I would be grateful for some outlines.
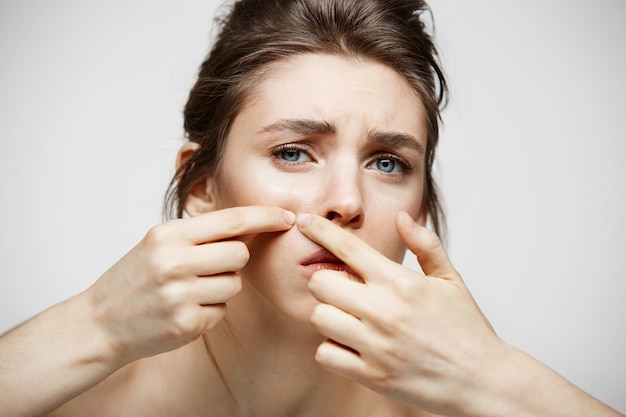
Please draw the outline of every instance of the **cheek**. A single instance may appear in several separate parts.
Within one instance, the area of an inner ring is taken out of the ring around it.
[[[400,237],[395,226],[395,218],[398,212],[405,211],[414,219],[418,221],[422,215],[422,188],[418,186],[410,187],[390,193],[378,193],[371,197],[369,210],[366,214],[366,218],[369,217],[369,223],[367,233],[362,237],[369,244],[389,258],[397,262],[402,262],[406,251],[406,246]]]
[[[395,226],[395,220],[396,210],[391,209],[387,212],[370,212],[370,223],[364,231],[364,233],[360,236],[364,241],[390,259],[397,262],[401,262],[404,256],[406,249],[405,245],[398,233]]]
[[[311,198],[311,190],[306,187],[297,185],[295,181],[286,181],[280,178],[275,178],[267,169],[244,169],[221,172],[217,186],[216,197],[218,208],[224,208],[237,206],[268,205],[281,207],[299,213]]]

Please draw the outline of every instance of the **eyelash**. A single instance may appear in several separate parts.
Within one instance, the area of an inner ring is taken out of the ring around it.
[[[392,161],[400,166],[401,171],[393,174],[397,175],[408,175],[414,170],[410,163],[403,158],[397,155],[388,153],[380,153],[371,158],[367,165],[369,166],[377,161],[385,159]],[[385,174],[390,174],[389,172]]]
[[[293,165],[306,162],[310,161],[287,161],[281,157],[284,152],[291,151],[297,151],[305,154],[308,158],[313,159],[307,146],[299,144],[289,143],[291,144],[285,144],[275,147],[270,150],[269,154],[274,157],[276,161],[282,164]]]
[[[313,160],[308,146],[296,143],[290,143],[288,144],[282,144],[271,149],[269,153],[279,163],[292,166],[303,163],[309,162],[311,161],[288,161],[282,158],[282,153],[289,151],[296,151],[304,153],[310,160]],[[387,159],[399,165],[401,172],[391,174],[379,170],[379,172],[390,175],[398,175],[407,176],[413,171],[413,167],[403,158],[397,155],[389,153],[379,153],[371,157],[367,163],[368,167],[377,161]]]

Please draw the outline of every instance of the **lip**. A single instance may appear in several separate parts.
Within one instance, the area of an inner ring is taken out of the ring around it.
[[[309,279],[316,272],[320,270],[327,270],[342,271],[348,273],[350,277],[360,282],[364,282],[360,275],[353,268],[346,264],[325,248],[321,248],[303,260],[300,264],[305,273],[306,277]]]

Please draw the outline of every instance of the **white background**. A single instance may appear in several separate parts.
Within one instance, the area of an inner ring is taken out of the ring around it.
[[[472,1],[432,0],[437,29],[453,96],[445,115],[438,170],[449,219],[449,248],[453,260],[501,337],[547,363],[576,384],[621,411],[626,413],[626,272],[626,24],[626,1],[600,0],[591,3],[580,0]],[[172,172],[174,157],[182,139],[182,108],[198,67],[208,48],[211,21],[219,1],[160,1],[0,0],[0,271],[0,332],[83,290],[139,240],[150,226],[160,221],[162,196]]]

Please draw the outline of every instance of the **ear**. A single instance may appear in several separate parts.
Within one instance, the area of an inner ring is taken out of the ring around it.
[[[189,216],[195,216],[215,210],[215,202],[213,196],[213,183],[210,177],[194,183],[183,204],[184,210]],[[199,147],[198,143],[187,141],[180,149],[177,155],[176,162],[176,168],[177,170],[185,164],[193,155]]]

